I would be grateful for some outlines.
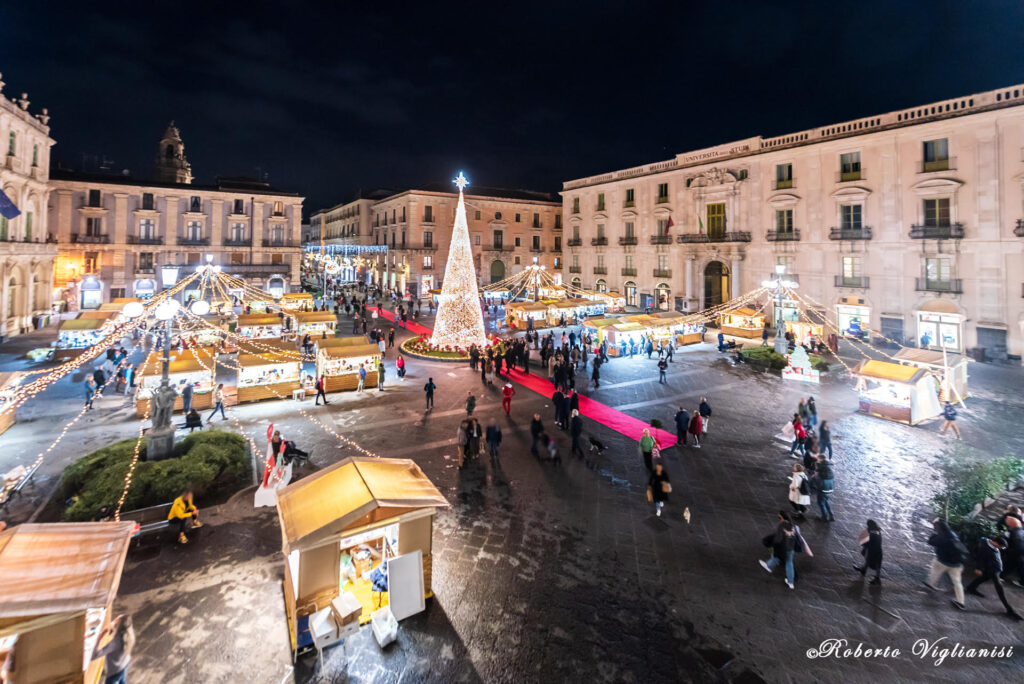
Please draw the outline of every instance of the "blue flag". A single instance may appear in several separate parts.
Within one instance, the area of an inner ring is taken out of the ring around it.
[[[4,190],[0,189],[0,216],[9,220],[13,219],[19,216],[21,212],[18,208],[3,191]]]

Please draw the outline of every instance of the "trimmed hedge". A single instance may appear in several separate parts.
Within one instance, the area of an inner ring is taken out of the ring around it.
[[[134,472],[132,483],[122,509],[131,510],[170,502],[186,488],[191,487],[197,499],[206,503],[225,498],[250,483],[251,463],[247,441],[239,434],[212,429],[189,434],[175,445],[175,458],[152,462],[141,460],[148,440],[144,438],[138,463]],[[115,507],[121,495],[137,438],[131,438],[110,445],[89,454],[65,469],[54,497],[57,503],[68,502],[62,516],[65,521],[90,521],[102,506]]]
[[[780,371],[787,366],[787,360],[785,356],[776,352],[770,347],[762,347],[751,347],[741,350],[741,354],[752,364],[767,367],[774,371]],[[829,363],[822,357],[815,354],[809,354],[809,358],[813,369],[822,372],[827,372],[829,369]]]

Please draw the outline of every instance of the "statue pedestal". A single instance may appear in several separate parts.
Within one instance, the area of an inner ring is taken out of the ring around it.
[[[175,425],[172,424],[164,427],[151,430],[147,433],[148,439],[146,455],[148,461],[157,461],[169,458],[174,455],[174,445]]]
[[[774,351],[780,354],[784,355],[788,353],[788,342],[783,335],[776,335],[774,339]]]

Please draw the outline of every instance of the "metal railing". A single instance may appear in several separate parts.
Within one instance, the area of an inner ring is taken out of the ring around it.
[[[210,243],[210,238],[208,237],[195,238],[185,237],[180,237],[176,240],[178,245],[187,246],[208,246]]]
[[[252,239],[235,239],[225,238],[223,241],[223,246],[236,247],[252,247]]]
[[[653,245],[665,245],[673,243],[673,236],[669,235],[650,235],[650,243]]]
[[[288,263],[270,264],[258,264],[246,263],[242,264],[234,263],[222,264],[222,271],[230,274],[239,275],[248,275],[263,276],[277,274],[287,275],[290,271],[290,266]]]
[[[546,251],[544,247],[540,246],[531,246],[529,249],[530,252],[539,253]]]
[[[837,172],[837,182],[841,182],[858,181],[863,179],[863,169],[859,170],[842,172],[844,171]]]
[[[142,245],[162,245],[165,239],[161,236],[149,236],[127,235],[127,244]]]
[[[566,241],[567,246],[574,247],[582,245],[582,238],[571,238]]]
[[[276,247],[287,248],[300,246],[298,244],[292,241],[285,240],[263,239],[262,244],[263,247]]]
[[[788,180],[778,180],[774,181],[774,189],[777,190],[786,189],[790,189],[794,187],[794,184],[792,179]]]
[[[800,241],[800,231],[797,229],[787,231],[769,230],[766,234],[766,239],[771,242],[790,241]]]
[[[872,228],[868,226],[864,226],[857,228],[831,227],[829,233],[829,240],[868,240],[873,238]]]
[[[621,276],[637,276],[637,268],[621,268]]]
[[[638,245],[638,240],[636,236],[625,236],[623,237],[619,237],[618,240],[619,245],[624,246]]]
[[[869,289],[869,277],[865,276],[848,276],[836,275],[834,283],[836,288],[848,288]]]
[[[939,280],[924,278],[916,278],[915,289],[918,291],[959,294],[963,292],[961,279],[953,279]]]
[[[607,275],[607,267],[603,266],[596,266],[592,268],[595,275]]]
[[[950,157],[948,158],[929,161],[921,160],[919,167],[919,173],[939,172],[943,171],[956,170],[956,157]]]
[[[729,231],[711,236],[705,233],[699,234],[681,234],[676,237],[676,241],[681,244],[698,243],[733,242],[751,242],[751,233],[748,231]]]
[[[965,234],[964,225],[961,223],[952,223],[945,225],[912,225],[909,235],[912,239],[959,239],[963,238]]]
[[[580,273],[583,271],[582,270],[581,266],[569,266],[569,272],[572,273]]]
[[[672,269],[657,269],[657,268],[653,270],[653,277],[658,278],[672,278]]]
[[[591,239],[591,246],[605,246],[609,243],[606,237],[597,237]]]
[[[72,233],[71,236],[71,243],[84,244],[110,244],[110,237],[108,234],[96,235],[91,235]]]

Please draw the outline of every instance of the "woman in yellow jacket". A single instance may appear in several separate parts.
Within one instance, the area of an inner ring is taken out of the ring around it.
[[[192,527],[198,528],[203,526],[198,517],[198,509],[194,506],[193,499],[193,491],[187,490],[174,500],[168,515],[168,521],[171,526],[177,526],[179,532],[178,541],[182,544],[189,543],[185,533],[186,522],[190,519],[192,520]]]

